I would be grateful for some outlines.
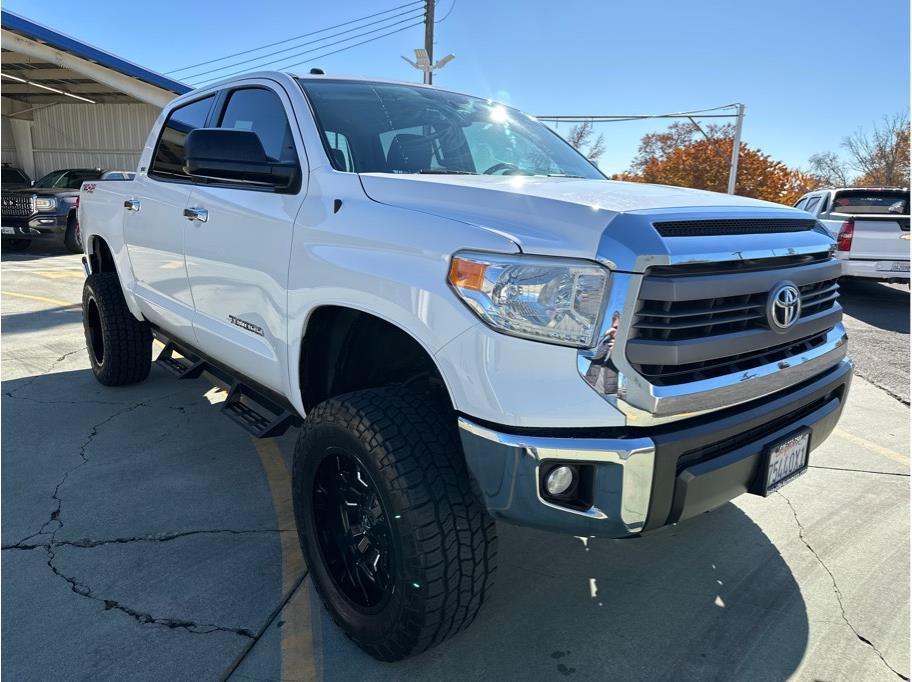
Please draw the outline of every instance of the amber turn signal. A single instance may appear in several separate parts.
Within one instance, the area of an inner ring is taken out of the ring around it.
[[[450,284],[459,289],[466,289],[470,290],[481,291],[484,283],[484,275],[488,266],[485,264],[454,257],[452,261],[448,276],[448,280]]]

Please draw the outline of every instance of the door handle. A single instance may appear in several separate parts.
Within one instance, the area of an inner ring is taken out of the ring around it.
[[[127,210],[132,211],[139,211],[141,206],[140,201],[136,199],[130,199],[124,201],[123,205]]]
[[[197,220],[201,222],[208,222],[208,212],[206,209],[197,207],[192,207],[190,208],[184,208],[183,213],[184,217],[190,220]]]

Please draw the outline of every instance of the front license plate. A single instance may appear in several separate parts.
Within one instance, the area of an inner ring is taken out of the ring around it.
[[[892,262],[878,262],[876,269],[879,271],[910,272],[910,262],[894,261]]]
[[[768,451],[764,494],[769,495],[804,472],[807,468],[810,437],[810,431],[806,430],[789,437],[772,446]]]
[[[14,227],[2,226],[4,227],[0,227],[0,233],[5,234],[16,234],[16,230]]]

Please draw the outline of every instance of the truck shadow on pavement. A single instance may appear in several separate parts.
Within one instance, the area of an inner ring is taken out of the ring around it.
[[[910,332],[909,304],[910,300],[909,290],[903,285],[890,286],[873,281],[841,279],[839,283],[840,291],[840,302],[846,314],[873,326],[886,330],[906,334]]]
[[[8,649],[2,672],[38,679],[90,676],[99,670],[98,647],[103,642],[106,674],[119,679],[152,672],[155,677],[216,678],[242,656],[238,678],[279,679],[289,645],[301,647],[317,679],[593,679],[785,679],[797,669],[807,646],[809,629],[805,602],[787,564],[759,526],[733,504],[657,534],[629,540],[585,540],[500,524],[499,568],[493,595],[471,628],[427,653],[396,664],[377,663],[347,640],[313,598],[312,617],[292,622],[276,612],[283,599],[283,534],[295,532],[279,523],[276,492],[250,437],[219,415],[204,381],[177,382],[155,367],[149,380],[132,388],[104,389],[86,369],[20,378],[3,382],[3,633]],[[289,434],[274,442],[288,463]]]

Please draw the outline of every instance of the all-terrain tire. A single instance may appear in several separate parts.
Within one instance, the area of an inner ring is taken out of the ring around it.
[[[110,386],[125,385],[140,382],[148,376],[151,367],[152,337],[148,324],[137,320],[129,310],[125,302],[117,274],[112,272],[90,274],[85,281],[82,300],[84,331],[89,358],[94,375],[100,383]]]
[[[315,586],[334,620],[354,642],[378,660],[396,661],[426,650],[469,626],[490,594],[496,567],[496,528],[484,507],[478,490],[465,465],[453,411],[448,404],[404,387],[396,386],[354,392],[325,401],[310,411],[298,438],[293,464],[293,499],[300,542]],[[360,606],[346,595],[324,557],[314,505],[317,475],[323,461],[341,454],[354,458],[375,486],[388,521],[393,571],[386,601],[371,609]]]
[[[64,236],[64,246],[72,253],[82,253],[83,249],[79,235],[77,219],[75,212],[71,212],[68,218],[66,230]]]

